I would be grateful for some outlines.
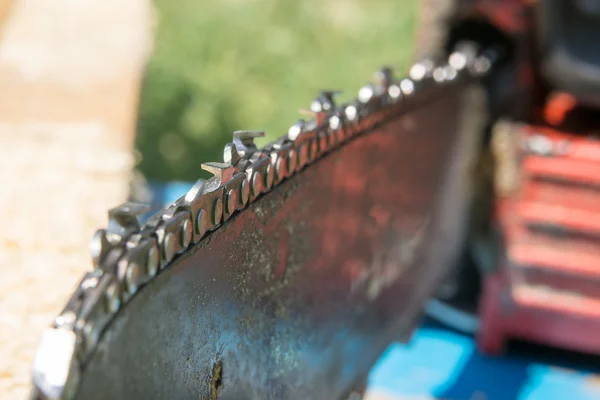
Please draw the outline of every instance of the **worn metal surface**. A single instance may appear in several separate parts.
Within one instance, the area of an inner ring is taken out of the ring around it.
[[[114,318],[83,371],[77,399],[214,399],[333,399],[342,397],[360,381],[392,339],[411,330],[426,298],[451,262],[462,234],[464,213],[479,127],[477,107],[463,107],[465,101],[481,106],[482,98],[473,99],[473,92],[458,84],[402,117],[353,140],[258,199],[205,238],[144,287]],[[472,114],[465,119],[464,109]]]

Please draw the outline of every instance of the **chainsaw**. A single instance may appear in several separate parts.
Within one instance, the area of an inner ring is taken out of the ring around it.
[[[198,181],[187,194],[148,218],[146,205],[129,202],[110,210],[108,226],[96,232],[89,247],[95,268],[84,275],[65,307],[44,334],[34,361],[32,399],[342,399],[364,390],[367,373],[389,344],[396,340],[407,340],[421,317],[425,304],[460,256],[466,234],[483,129],[489,121],[489,95],[486,87],[509,54],[498,41],[458,37],[443,51],[414,64],[406,78],[396,77],[390,67],[381,68],[351,101],[339,103],[335,91],[322,91],[310,105],[310,119],[297,121],[284,136],[261,148],[254,143],[265,132],[237,131],[225,147],[222,161],[201,164],[213,177]]]

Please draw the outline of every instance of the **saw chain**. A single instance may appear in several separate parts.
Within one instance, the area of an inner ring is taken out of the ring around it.
[[[289,180],[327,155],[361,135],[368,135],[372,128],[396,117],[425,92],[435,96],[436,92],[458,81],[478,79],[488,74],[498,58],[498,52],[493,49],[483,49],[471,42],[462,42],[446,57],[418,62],[412,66],[408,78],[396,79],[391,68],[383,68],[376,72],[374,80],[360,89],[356,99],[341,105],[335,104],[336,91],[323,91],[310,105],[311,120],[298,120],[285,135],[260,149],[253,141],[265,134],[259,131],[237,131],[233,133],[233,142],[225,146],[223,162],[202,163],[202,168],[213,175],[210,179],[198,181],[187,194],[151,217],[143,224],[139,222],[142,215],[148,212],[148,206],[130,202],[110,210],[108,226],[96,232],[89,246],[94,268],[84,275],[64,309],[45,332],[34,361],[32,399],[72,399],[77,391],[80,378],[103,336],[110,329],[112,320],[143,287],[168,268],[179,257],[210,237],[211,233],[263,195],[284,181]]]

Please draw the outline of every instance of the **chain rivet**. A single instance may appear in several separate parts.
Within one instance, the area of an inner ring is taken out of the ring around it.
[[[311,162],[317,159],[319,155],[318,153],[319,149],[318,142],[317,140],[312,140],[311,143],[310,148],[309,161]]]
[[[291,176],[296,169],[297,167],[298,156],[297,152],[292,149],[292,150],[289,151],[288,155],[287,172],[288,176]]]
[[[202,208],[198,213],[196,219],[196,233],[198,234],[199,238],[203,237],[206,232],[205,213],[205,212]]]
[[[326,152],[328,149],[328,141],[326,135],[324,135],[320,137],[319,141],[319,145],[321,153]]]
[[[187,248],[191,242],[193,234],[193,228],[190,220],[189,219],[185,219],[181,227],[181,239],[180,243],[183,249]]]
[[[275,165],[275,170],[277,181],[279,182],[285,178],[284,173],[284,161],[282,157],[278,157],[278,158]]]
[[[297,168],[298,171],[305,167],[308,162],[309,154],[309,143],[305,143],[300,146],[299,151],[298,161]]]
[[[142,273],[142,269],[138,264],[134,262],[130,262],[127,267],[126,274],[125,278],[127,291],[132,295],[136,293],[139,287],[139,283],[141,279]]]
[[[240,191],[241,198],[240,201],[242,206],[246,206],[249,200],[250,192],[249,184],[247,180],[243,179],[241,184]]]
[[[92,321],[86,321],[86,323],[82,330],[84,346],[87,351],[91,350],[95,347],[98,342],[99,338],[99,334],[96,330]]]
[[[98,278],[96,277],[92,277],[85,279],[81,284],[81,288],[84,290],[88,290],[96,287],[98,283]]]
[[[164,257],[167,262],[170,262],[175,255],[176,251],[175,249],[176,245],[176,239],[174,233],[167,233],[164,238],[163,245],[163,247]]]
[[[333,148],[337,146],[337,137],[335,132],[336,131],[328,130],[326,134],[326,136],[328,139],[328,144],[329,148]]]
[[[274,180],[274,169],[272,165],[270,164],[269,164],[266,169],[265,184],[267,190],[269,189],[273,186]]]
[[[219,196],[215,201],[213,207],[213,222],[216,226],[217,225],[221,222],[222,218],[222,208],[223,208],[222,204],[222,200]]]
[[[257,196],[261,193],[263,184],[262,183],[262,176],[260,172],[261,171],[255,171],[252,177],[251,184],[252,196]]]
[[[72,328],[75,324],[77,319],[77,315],[73,312],[71,311],[67,311],[55,318],[55,325],[60,328]]]
[[[234,189],[230,189],[227,193],[226,198],[226,210],[227,214],[232,214],[236,209],[237,201],[237,197],[236,192]]]
[[[148,251],[146,262],[146,271],[148,275],[153,276],[157,274],[159,266],[160,260],[160,255],[158,250],[156,246],[152,244],[152,246]]]
[[[113,281],[107,288],[105,294],[105,309],[107,313],[112,315],[117,312],[121,304],[119,287],[117,283]]]

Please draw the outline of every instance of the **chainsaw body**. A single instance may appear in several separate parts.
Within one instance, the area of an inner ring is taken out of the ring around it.
[[[594,40],[600,18],[600,7],[597,2],[545,0],[533,3],[525,1],[458,1],[450,23],[448,39],[466,35],[474,39],[479,35],[501,36],[510,44],[511,60],[499,81],[503,88],[492,83],[488,85],[497,107],[483,152],[491,156],[490,172],[479,189],[486,192],[474,205],[477,209],[468,252],[475,265],[482,287],[478,311],[479,319],[478,344],[483,352],[500,353],[509,338],[524,339],[585,352],[600,353],[598,302],[600,263],[600,143],[597,139],[599,125],[598,110],[600,106],[600,61],[597,44]]]

